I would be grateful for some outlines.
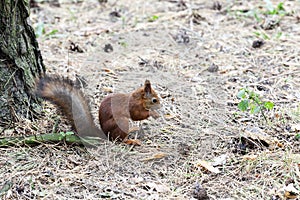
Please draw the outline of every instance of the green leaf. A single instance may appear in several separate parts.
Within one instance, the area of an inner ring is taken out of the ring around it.
[[[124,47],[127,47],[129,45],[124,41],[120,41],[119,44]]]
[[[255,99],[256,95],[257,94],[252,91],[250,91],[249,94],[249,98],[251,99]]]
[[[250,113],[253,114],[259,113],[261,109],[261,107],[253,104],[251,106]]]
[[[66,132],[65,134],[66,136],[69,135],[75,135],[74,132]]]
[[[264,103],[264,107],[269,110],[272,110],[274,106],[274,103],[269,101],[268,101]]]
[[[280,39],[280,37],[281,37],[283,33],[282,32],[278,32],[276,35],[276,39]]]
[[[265,33],[262,33],[263,39],[268,40],[271,38]]]
[[[249,101],[247,100],[243,100],[238,104],[238,108],[242,111],[246,111],[247,110],[249,105]]]
[[[283,4],[283,2],[280,2],[277,6],[277,10],[280,11],[285,11]]]
[[[156,15],[154,15],[148,19],[148,22],[152,22],[156,21],[159,17]]]
[[[300,133],[299,133],[295,135],[295,139],[298,140],[300,140]]]
[[[261,100],[258,94],[252,91],[249,93],[249,99],[253,100],[255,103],[259,105],[262,104]]]
[[[244,88],[242,89],[238,92],[237,97],[242,99],[246,98],[246,93],[245,95],[246,92]]]
[[[59,132],[60,135],[64,137],[66,136],[66,133],[64,132]]]
[[[58,31],[59,30],[55,29],[50,32],[44,35],[47,37],[55,35]]]
[[[262,33],[256,31],[252,33],[256,34],[255,35],[259,37],[261,34]]]
[[[257,13],[254,13],[254,18],[255,18],[257,22],[261,22],[262,20]],[[261,35],[259,34],[259,32],[257,36]],[[255,32],[254,34],[256,34]]]
[[[278,14],[278,11],[275,9],[271,10],[266,13],[269,15],[274,15]]]

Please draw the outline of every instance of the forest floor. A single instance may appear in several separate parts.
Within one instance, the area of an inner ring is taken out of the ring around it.
[[[12,147],[0,149],[0,194],[3,199],[216,199],[273,199],[300,198],[300,42],[300,1],[255,1],[231,0],[209,1],[162,0],[110,1],[75,1],[65,0],[56,3],[39,1],[31,10],[30,21],[35,30],[48,74],[56,74],[74,79],[76,75],[85,79],[88,84],[84,92],[89,95],[95,117],[98,105],[105,96],[113,92],[130,92],[144,83],[149,78],[162,100],[161,116],[158,120],[150,119],[137,124],[142,127],[137,136],[144,144],[135,147],[113,142],[107,142],[95,149],[85,148],[77,145],[57,144],[43,144],[33,147]],[[39,121],[21,124],[14,130],[20,134],[28,134],[70,131],[67,121],[49,104],[45,102],[45,117]],[[260,103],[261,111],[252,103],[243,113],[238,107],[240,101],[238,94],[244,97],[244,108],[247,108],[246,101]],[[245,95],[240,92],[244,87]]]

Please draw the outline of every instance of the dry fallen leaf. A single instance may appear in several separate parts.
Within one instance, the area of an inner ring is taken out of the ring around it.
[[[108,73],[114,74],[116,73],[112,70],[107,68],[103,68],[102,70]]]
[[[108,87],[102,87],[102,89],[104,92],[111,93],[113,92],[113,89]]]
[[[175,118],[177,116],[169,114],[165,114],[164,117],[164,118],[169,119]]]
[[[294,187],[293,183],[291,183],[285,187],[284,190],[285,191],[284,196],[288,199],[296,199],[299,194],[299,191]]]
[[[221,155],[217,157],[214,158],[213,161],[212,165],[215,166],[220,166],[225,164],[226,162],[227,156],[228,158],[227,154],[222,154],[224,155]]]
[[[217,168],[213,167],[211,163],[204,160],[201,160],[197,162],[196,165],[196,166],[204,168],[209,171],[215,173],[220,173],[220,170]]]
[[[256,145],[261,145],[268,146],[269,149],[273,149],[276,147],[278,147],[283,148],[284,146],[283,144],[279,142],[279,140],[275,137],[271,136],[263,131],[263,130],[257,127],[249,127],[243,132],[242,136],[247,139],[251,141],[253,141],[258,144]],[[265,145],[266,144],[268,145]]]
[[[241,158],[243,158],[243,160],[249,160],[253,161],[257,159],[258,156],[256,155],[245,155]]]
[[[144,159],[139,160],[141,161],[151,161],[149,160],[159,159],[164,157],[168,154],[162,153],[156,153],[158,154],[155,154],[151,157],[146,158]]]

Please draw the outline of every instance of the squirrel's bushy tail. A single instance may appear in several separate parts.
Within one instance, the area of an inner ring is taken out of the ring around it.
[[[60,108],[62,111],[70,121],[77,132],[78,136],[89,136],[100,137],[104,139],[107,138],[101,129],[96,126],[90,110],[89,102],[79,88],[75,86],[71,80],[58,77],[44,76],[36,81],[36,87],[35,94],[40,97],[51,102]]]

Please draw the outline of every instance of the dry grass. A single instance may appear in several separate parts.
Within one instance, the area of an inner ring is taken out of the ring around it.
[[[40,36],[39,42],[48,73],[57,73],[74,78],[76,73],[88,80],[89,85],[85,92],[91,95],[93,110],[96,114],[98,104],[104,96],[111,92],[128,92],[139,86],[147,78],[156,85],[156,89],[163,98],[162,118],[155,120],[151,119],[142,123],[143,131],[139,136],[144,143],[141,147],[133,147],[106,142],[96,149],[86,149],[77,146],[63,145],[41,145],[34,147],[14,147],[1,149],[0,163],[1,185],[8,188],[1,194],[4,199],[96,199],[104,198],[117,199],[188,199],[195,198],[195,191],[199,186],[205,189],[210,199],[284,199],[282,189],[290,182],[300,191],[299,154],[300,145],[290,127],[300,122],[300,99],[299,32],[299,3],[295,1],[288,1],[283,4],[289,15],[281,16],[263,15],[266,3],[262,1],[218,1],[222,6],[221,12],[212,9],[213,2],[201,1],[137,1],[128,6],[126,1],[111,2],[101,5],[96,0],[79,3],[63,2],[60,7],[54,7],[46,3],[40,5],[41,11],[30,14],[34,27],[39,21],[44,23],[46,33],[58,30],[52,37]],[[241,87],[247,87],[261,95],[263,100],[269,100],[275,103],[275,108],[267,113],[269,122],[265,122],[261,115],[238,112],[236,95]],[[248,147],[242,155],[238,140],[248,131],[258,134],[266,134],[284,144],[281,148],[275,145],[268,147]],[[212,161],[215,157],[227,154],[226,163],[218,167],[222,172],[216,175],[196,166],[199,160]],[[274,17],[281,20],[279,26],[266,31],[259,25]],[[259,38],[253,32],[270,36],[262,47],[255,49],[251,47],[253,41]],[[50,132],[55,123],[55,118],[42,120],[41,129]],[[70,40],[84,49],[84,53],[69,51]],[[122,17],[111,21],[109,15],[113,11],[119,12]],[[112,45],[114,50],[110,53],[104,52],[103,47],[108,43]],[[259,23],[253,16],[255,10],[263,20]],[[210,72],[206,69],[212,66],[218,66],[218,72]],[[61,122],[56,131],[69,130]],[[243,154],[257,156],[253,159],[245,159]],[[153,22],[148,22],[154,15],[159,17]],[[25,129],[19,129],[19,134],[25,134]],[[158,155],[165,155],[160,158],[152,158]],[[55,112],[46,114],[56,116]],[[272,1],[275,6],[279,3]]]

